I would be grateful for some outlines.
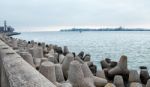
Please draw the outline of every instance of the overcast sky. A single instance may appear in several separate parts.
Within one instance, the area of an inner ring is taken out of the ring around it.
[[[81,27],[92,27],[90,28],[96,27],[94,28],[103,27],[117,27],[121,26],[126,27],[135,27],[146,28],[150,28],[150,0],[0,0],[0,25],[4,24],[3,23],[3,20],[7,20],[8,25],[9,25],[13,26],[16,30],[17,31],[31,31],[46,30],[51,31],[58,30],[62,28]]]

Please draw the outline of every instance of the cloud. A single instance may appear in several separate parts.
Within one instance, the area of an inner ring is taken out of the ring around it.
[[[1,0],[0,3],[0,19],[3,20],[7,20],[9,24],[15,27],[19,27],[19,29],[23,28],[32,27],[42,27],[45,29],[44,27],[50,27],[73,26],[121,26],[119,25],[128,26],[126,27],[131,26],[136,27],[136,25],[143,27],[150,27],[149,22],[150,24],[150,9],[149,11],[150,6],[150,4],[149,6],[150,1],[146,0],[10,0]]]

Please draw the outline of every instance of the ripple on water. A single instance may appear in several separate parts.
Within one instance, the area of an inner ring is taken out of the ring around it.
[[[100,65],[99,61],[103,59],[108,57],[115,61],[119,61],[120,56],[123,55],[127,55],[128,57],[128,67],[130,68],[139,70],[139,66],[143,65],[148,67],[149,70],[150,68],[150,32],[143,31],[141,32],[130,31],[126,32],[110,32],[106,31],[108,32],[84,32],[80,33],[76,32],[27,32],[20,34],[22,35],[15,36],[15,37],[27,40],[31,40],[40,41],[52,44],[56,44],[60,46],[62,46],[67,45],[70,50],[74,52],[79,53],[80,51],[84,51],[86,53],[90,53],[92,57],[92,61],[99,67],[100,70]]]

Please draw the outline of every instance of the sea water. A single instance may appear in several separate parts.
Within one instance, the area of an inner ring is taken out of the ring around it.
[[[89,32],[61,32],[57,31],[59,32],[22,32],[21,35],[15,36],[13,36],[21,39],[28,40],[28,41],[33,40],[39,42],[44,42],[48,44],[55,44],[59,46],[68,46],[69,50],[72,52],[76,52],[77,54],[81,51],[84,51],[86,55],[86,53],[92,54],[91,55],[91,61],[93,61],[98,67],[98,69],[101,69],[100,65],[100,61],[106,58],[110,58],[115,61],[119,61],[121,55],[126,55],[128,58],[128,65],[129,69],[134,69],[139,70],[139,66],[147,66],[150,71],[150,32],[148,31],[107,31]]]

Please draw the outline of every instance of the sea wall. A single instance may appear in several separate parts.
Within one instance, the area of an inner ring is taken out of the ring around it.
[[[7,45],[1,40],[0,41],[0,87],[56,87],[56,86],[41,74],[34,68],[28,63],[19,55],[10,47]]]

